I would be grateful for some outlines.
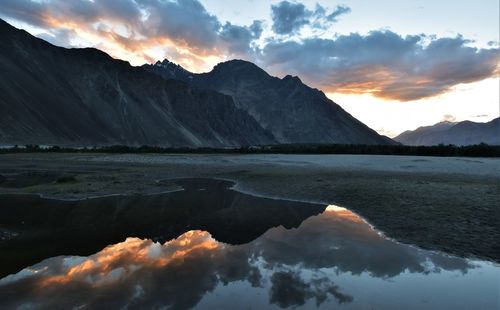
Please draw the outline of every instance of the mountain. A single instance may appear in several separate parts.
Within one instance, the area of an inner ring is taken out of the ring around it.
[[[425,137],[431,135],[435,135],[438,133],[443,132],[456,125],[456,123],[447,121],[443,121],[431,126],[423,126],[418,128],[414,131],[409,130],[402,133],[393,139],[403,144],[416,145],[425,145],[425,143],[419,143],[418,138]]]
[[[441,122],[432,126],[420,127],[413,131],[406,131],[393,139],[405,145],[436,145],[440,144],[469,145],[484,143],[492,145],[500,145],[500,118],[498,118],[486,123],[478,123],[469,121],[465,121],[456,123],[446,122]]]
[[[127,62],[115,59],[103,52],[93,48],[69,49],[54,46],[0,20],[0,110],[0,145],[29,144],[76,146],[121,144],[128,145],[154,145],[176,147],[231,147],[285,143],[352,143],[381,144],[394,143],[390,139],[380,136],[336,105],[321,92],[306,86],[298,78],[288,76],[283,79],[273,78],[252,63],[241,61],[232,61],[220,64],[207,74],[193,74],[172,63],[163,61],[148,67],[133,67]]]
[[[238,107],[249,113],[262,127],[271,132],[278,143],[331,143],[354,144],[390,144],[394,142],[388,138],[380,135],[356,119],[331,100],[327,98],[323,92],[309,87],[303,83],[299,78],[288,75],[281,79],[271,76],[253,63],[241,60],[233,60],[218,64],[211,72],[199,74],[190,73],[165,59],[153,65],[143,65],[146,71],[155,73],[167,79],[175,79],[180,80],[202,89],[213,90],[231,96]]]
[[[103,52],[92,48],[78,49],[67,49],[54,46],[0,20],[0,110],[0,144],[11,144],[101,145],[120,144],[198,147],[202,146],[219,147],[276,143],[274,137],[259,125],[248,113],[237,107],[231,97],[211,90],[202,90],[176,80],[165,80],[140,68],[130,66],[127,62],[116,60]]]
[[[157,61],[154,65],[144,65],[143,68],[147,68],[149,72],[155,73],[165,79],[170,79],[179,80],[187,83],[191,82],[194,74],[185,69],[181,66],[165,59],[165,60],[161,61]]]

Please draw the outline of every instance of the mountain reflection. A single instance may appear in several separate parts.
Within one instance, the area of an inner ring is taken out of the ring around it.
[[[167,307],[172,309],[201,308],[220,308],[221,304],[215,304],[210,295],[222,296],[227,291],[234,295],[251,296],[256,308],[260,306],[285,308],[297,306],[323,306],[356,304],[358,298],[356,294],[370,288],[369,281],[407,281],[400,274],[410,275],[441,276],[448,272],[466,278],[473,271],[484,267],[466,260],[426,251],[394,242],[383,237],[362,219],[347,209],[329,205],[322,214],[308,218],[297,228],[287,229],[281,226],[271,229],[254,241],[243,245],[230,245],[216,241],[209,232],[198,230],[188,231],[177,238],[162,244],[147,239],[129,238],[88,257],[54,257],[0,280],[0,305],[7,307],[66,308],[76,307],[147,308]],[[227,306],[242,306],[237,299],[226,298]],[[349,287],[346,277],[356,281],[356,289],[344,287],[343,282]],[[488,302],[490,296],[475,296]],[[490,285],[487,279],[482,285]],[[491,267],[497,272],[499,267]],[[490,294],[487,289],[482,294]]]
[[[48,258],[63,255],[72,255],[85,256],[95,253],[108,245],[119,243],[132,236],[162,242],[175,238],[191,230],[209,231],[213,237],[219,241],[231,244],[244,244],[253,241],[269,229],[281,225],[288,228],[297,227],[310,216],[320,214],[324,209],[325,205],[276,199],[270,199],[246,194],[230,189],[235,183],[215,179],[189,178],[160,181],[159,186],[175,186],[182,190],[161,194],[143,196],[139,195],[112,196],[74,201],[52,200],[34,196],[0,195],[0,236],[11,236],[7,238],[0,238],[0,252],[2,256],[0,267],[0,278],[19,271],[26,267]]]

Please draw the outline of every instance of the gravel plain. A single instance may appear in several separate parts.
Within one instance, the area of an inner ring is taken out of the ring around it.
[[[461,256],[483,258],[500,263],[500,160],[488,158],[458,158],[398,156],[330,155],[267,155],[128,154],[6,154],[0,156],[0,194],[39,194],[45,197],[61,199],[79,199],[120,194],[143,195],[179,190],[159,180],[187,177],[207,177],[236,181],[236,190],[261,196],[338,205],[352,210],[361,215],[387,236],[402,242],[416,245],[423,248],[442,251]]]

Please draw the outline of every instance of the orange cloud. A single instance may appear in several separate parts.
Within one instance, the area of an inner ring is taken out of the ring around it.
[[[41,288],[51,285],[60,285],[65,283],[82,281],[87,282],[94,286],[109,284],[109,279],[112,272],[118,270],[122,270],[122,277],[129,276],[139,268],[152,267],[157,268],[166,266],[187,258],[191,256],[207,255],[207,252],[215,251],[220,247],[219,243],[212,239],[209,233],[204,231],[190,231],[175,239],[167,242],[163,245],[157,244],[150,240],[144,240],[136,238],[129,238],[124,242],[112,245],[74,265],[68,267],[62,274],[44,277],[36,284]],[[119,277],[114,280],[118,281]]]

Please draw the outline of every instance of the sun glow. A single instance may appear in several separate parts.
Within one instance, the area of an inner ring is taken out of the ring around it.
[[[378,98],[368,94],[349,95],[337,93],[326,93],[327,96],[355,117],[379,133],[393,138],[405,130],[413,130],[421,126],[429,126],[444,120],[445,115],[452,115],[456,121],[471,120],[477,122],[488,122],[500,115],[500,78],[496,77],[473,83],[456,85],[449,93],[425,99],[403,102]]]

